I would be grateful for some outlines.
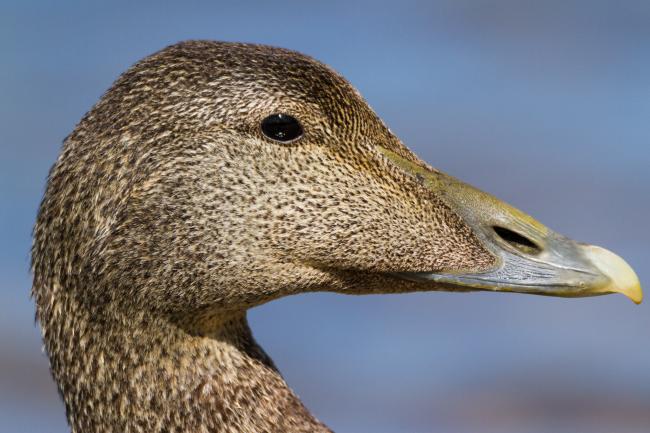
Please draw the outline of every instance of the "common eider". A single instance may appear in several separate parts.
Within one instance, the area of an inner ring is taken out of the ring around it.
[[[121,76],[71,133],[50,173],[34,231],[32,293],[54,379],[62,395],[71,429],[75,433],[112,432],[328,432],[328,428],[309,413],[253,338],[246,319],[247,309],[280,297],[301,292],[330,291],[347,294],[488,290],[572,297],[621,292],[639,303],[643,295],[636,275],[622,259],[605,249],[577,243],[552,231],[520,211],[433,168],[417,157],[391,132],[347,81],[323,63],[296,52],[267,46],[200,41],[175,44],[137,63]]]

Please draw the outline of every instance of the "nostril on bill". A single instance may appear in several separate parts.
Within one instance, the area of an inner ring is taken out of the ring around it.
[[[543,250],[540,246],[526,237],[518,233],[506,228],[498,226],[494,226],[493,229],[496,234],[504,241],[518,250],[526,254],[534,255],[538,254]]]

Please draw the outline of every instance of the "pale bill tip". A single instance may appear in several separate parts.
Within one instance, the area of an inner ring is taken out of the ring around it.
[[[615,292],[623,294],[637,304],[641,303],[643,298],[643,294],[639,280],[635,272],[624,259],[610,251],[597,246],[588,245],[584,247],[584,251],[588,259],[606,276],[610,279],[610,283],[601,289],[604,292]]]

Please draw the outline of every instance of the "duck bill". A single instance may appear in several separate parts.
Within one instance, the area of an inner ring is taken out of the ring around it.
[[[619,256],[603,248],[579,243],[552,231],[528,215],[488,194],[443,173],[414,163],[382,147],[382,153],[400,168],[438,196],[463,219],[487,250],[496,257],[495,266],[491,269],[478,272],[466,271],[403,272],[393,273],[396,277],[422,283],[428,282],[437,286],[454,288],[462,290],[477,290],[524,293],[560,297],[579,297],[618,293],[623,294],[638,304],[643,296],[639,280],[632,268]]]

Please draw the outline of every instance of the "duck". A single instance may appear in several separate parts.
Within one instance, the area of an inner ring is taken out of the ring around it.
[[[576,242],[553,231],[521,211],[430,166],[407,148],[376,114],[350,83],[327,65],[295,51],[263,45],[208,41],[183,41],[150,55],[124,72],[68,136],[50,172],[33,231],[31,292],[51,372],[63,400],[71,432],[329,432],[329,428],[309,412],[255,339],[247,321],[247,310],[287,295],[324,291],[353,295],[441,291],[468,292],[489,290],[574,298],[620,292],[639,304],[643,294],[637,275],[622,258],[603,248]]]

